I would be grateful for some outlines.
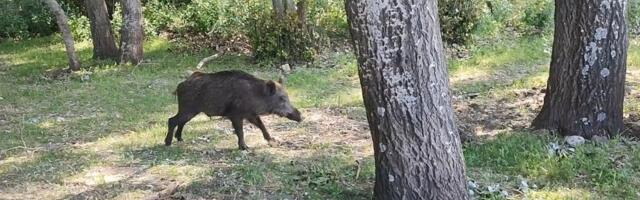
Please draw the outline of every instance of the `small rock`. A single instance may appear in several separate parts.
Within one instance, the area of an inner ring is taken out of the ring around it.
[[[500,188],[500,187],[497,183],[496,185],[488,186],[487,185],[487,190],[489,193],[493,193],[497,192]]]
[[[552,156],[556,155],[557,152],[559,148],[560,148],[558,144],[554,142],[552,142],[547,145],[548,153],[551,157]]]
[[[565,143],[569,145],[569,146],[576,147],[584,143],[585,141],[585,139],[583,137],[574,135],[575,136],[568,136],[564,138]]]
[[[596,144],[603,144],[607,142],[608,142],[608,138],[605,136],[596,135],[591,138],[591,141]]]
[[[63,117],[58,116],[58,118],[57,116],[55,120],[57,121],[55,122],[61,122],[65,121],[65,118]]]
[[[39,122],[39,118],[30,118],[28,121],[33,124],[35,124]]]
[[[473,180],[469,180],[467,183],[467,187],[470,189],[476,189],[478,188],[478,184],[474,181]]]
[[[4,100],[4,98],[0,96],[0,100]]]
[[[85,82],[86,81],[90,81],[90,79],[91,79],[89,74],[85,74],[81,76],[81,81]]]
[[[529,186],[527,180],[521,177],[519,179],[519,184],[518,189],[523,192],[527,192],[529,188]]]
[[[291,68],[289,64],[283,64],[285,65],[281,65],[280,68],[284,73],[289,73],[291,70]]]
[[[500,192],[500,194],[502,197],[506,197],[510,195],[509,194],[507,191],[503,190]]]

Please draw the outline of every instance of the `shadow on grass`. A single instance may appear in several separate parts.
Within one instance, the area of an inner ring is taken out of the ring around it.
[[[372,157],[363,158],[358,162],[347,152],[332,154],[320,151],[308,157],[297,157],[292,160],[280,161],[275,155],[263,152],[251,153],[231,152],[229,156],[239,158],[232,167],[222,170],[214,170],[203,178],[194,182],[179,190],[176,196],[196,198],[219,198],[226,199],[239,197],[253,199],[366,199],[372,198],[373,174],[373,162]]]
[[[55,150],[44,150],[38,151],[31,155],[32,159],[25,157],[16,158],[20,159],[17,164],[5,163],[3,168],[7,169],[4,172],[0,173],[1,180],[12,180],[0,182],[0,186],[3,188],[8,188],[32,182],[53,183],[61,184],[66,177],[81,172],[92,164],[96,157],[96,155],[85,153],[81,153],[60,149]],[[21,159],[27,159],[25,161]]]

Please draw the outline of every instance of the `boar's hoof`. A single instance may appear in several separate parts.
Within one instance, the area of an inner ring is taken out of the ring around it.
[[[248,146],[246,145],[239,145],[239,149],[245,151],[243,150],[248,150]]]
[[[279,146],[280,142],[277,140],[273,138],[272,137],[269,141],[268,139],[268,144],[270,147],[274,147]]]

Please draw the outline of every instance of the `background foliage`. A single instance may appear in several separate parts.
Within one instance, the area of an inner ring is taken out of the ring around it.
[[[271,1],[255,0],[144,0],[145,35],[149,38],[160,35],[167,36],[183,50],[189,51],[218,50],[221,45],[235,45],[232,51],[241,52],[251,52],[258,61],[310,61],[320,52],[338,44],[345,45],[349,37],[347,21],[342,0],[322,0],[306,1],[306,24],[300,25],[297,20],[297,13],[292,13],[283,21],[278,21],[272,16]],[[469,45],[486,40],[499,40],[505,37],[542,34],[550,32],[553,24],[553,0],[547,0],[438,0],[442,34],[445,43]],[[21,40],[30,37],[51,35],[57,32],[54,20],[39,0],[1,0],[0,7],[3,11],[0,15],[0,38]],[[70,19],[70,25],[76,40],[90,40],[89,23],[82,0],[60,0]],[[640,0],[628,0],[628,25],[631,33],[640,33]],[[114,33],[118,34],[119,25],[121,21],[121,13],[117,5],[112,8]],[[115,5],[117,0],[107,0],[108,5]]]

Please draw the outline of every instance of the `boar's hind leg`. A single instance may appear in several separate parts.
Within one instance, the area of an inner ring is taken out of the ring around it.
[[[165,139],[165,144],[166,146],[170,146],[172,142],[173,136],[173,132],[177,125],[178,128],[175,134],[175,138],[176,137],[178,141],[182,141],[182,130],[185,124],[193,118],[196,114],[197,113],[180,113],[180,112],[173,117],[169,118],[168,123],[168,131],[167,135]]]
[[[249,116],[248,121],[258,127],[261,131],[265,140],[270,141],[274,140],[273,139],[268,132],[264,125],[259,116],[255,115],[257,116],[250,117]]]
[[[244,150],[248,149],[248,148],[244,140],[243,125],[243,118],[239,117],[231,117],[230,119],[236,135],[237,135],[238,139],[238,141],[239,149]]]

